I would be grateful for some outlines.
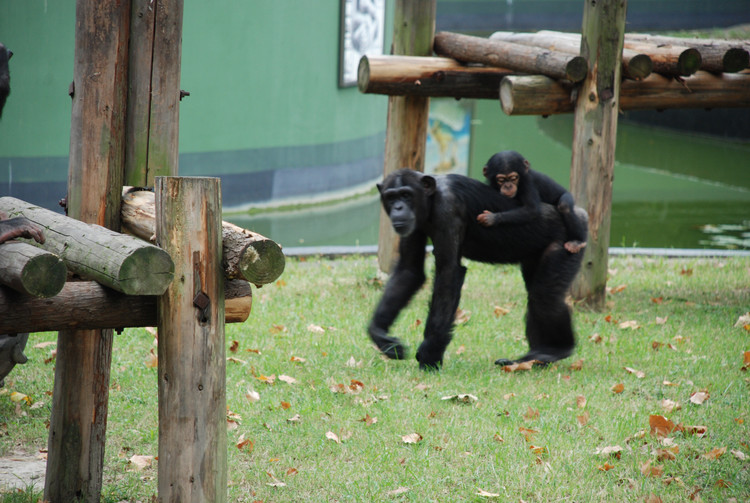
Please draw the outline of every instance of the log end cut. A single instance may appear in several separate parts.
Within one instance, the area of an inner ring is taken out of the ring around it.
[[[167,252],[155,246],[148,246],[135,249],[123,262],[116,280],[116,289],[128,295],[160,295],[164,293],[172,281],[175,267],[171,258]]]
[[[241,273],[242,277],[252,284],[258,285],[269,284],[276,280],[283,272],[285,268],[285,257],[279,245],[271,239],[261,239],[249,243],[244,249],[241,254],[238,266]]]
[[[24,290],[29,294],[36,297],[45,298],[53,297],[59,293],[66,282],[67,274],[67,269],[63,261],[58,257],[49,253],[44,253],[34,257],[27,263],[22,272],[21,279]]]

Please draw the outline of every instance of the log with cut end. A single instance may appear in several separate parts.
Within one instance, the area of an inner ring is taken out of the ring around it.
[[[738,108],[750,107],[750,73],[716,75],[701,71],[692,76],[679,80],[668,78],[658,74],[653,74],[643,81],[623,81],[620,90],[619,108],[624,111],[632,110],[687,108]],[[500,97],[502,109],[507,115],[548,115],[572,112],[574,107],[571,97],[572,85],[540,75],[535,76],[512,76],[504,78],[501,84]]]
[[[451,58],[383,55],[381,56],[365,56],[360,60],[358,72],[358,84],[360,92],[373,94],[463,98],[484,99],[497,99],[500,81],[505,76],[517,73],[504,68],[462,64]]]
[[[13,241],[8,241],[0,245],[0,283],[10,287],[19,292],[36,297],[41,297],[45,298],[54,296],[61,290],[65,283],[67,275],[67,270],[62,260],[57,256],[26,243]]]
[[[21,294],[6,287],[0,287],[0,333],[13,333],[93,329],[157,326],[157,296],[126,295],[91,281],[68,281],[56,296],[44,299]],[[250,284],[243,280],[225,281],[225,323],[245,322],[251,312],[252,294]]]
[[[716,73],[720,72],[735,73],[741,71],[750,66],[750,40],[724,40],[674,37],[645,34],[625,34],[625,40],[666,46],[670,45],[685,46],[697,49],[701,55],[701,62],[700,69]]]
[[[486,65],[506,68],[522,73],[541,74],[558,79],[566,79],[572,82],[579,82],[585,79],[588,72],[588,64],[585,58],[561,52],[497,40],[493,40],[448,32],[441,32],[435,35],[434,49],[437,54],[450,57],[463,62],[481,63]]]
[[[551,31],[541,31],[533,33],[497,31],[490,36],[490,40],[497,40],[538,47],[576,55],[580,54],[580,34]],[[651,74],[653,66],[651,59],[648,55],[639,53],[624,48],[622,56],[622,68],[624,77],[636,80],[640,80]]]
[[[259,234],[242,228],[228,222],[222,222],[223,252],[223,262],[226,279],[244,279],[255,285],[261,285],[273,282],[282,274],[285,267],[285,257],[279,245],[274,241]],[[123,231],[148,241],[153,241],[155,233],[155,202],[154,193],[150,190],[125,187],[123,191],[121,214]]]
[[[675,76],[688,76],[693,74],[700,69],[702,60],[701,54],[696,48],[677,45],[658,45],[645,42],[624,39],[623,48],[634,51],[644,53],[649,55],[653,64],[653,71],[664,75]]]
[[[98,281],[104,285],[130,295],[159,295],[165,291],[173,277],[174,265],[169,255],[163,250],[133,237],[118,233],[97,225],[88,224],[8,196],[0,198],[0,210],[11,216],[23,216],[44,228],[45,244],[39,244],[32,240],[25,241],[60,257],[70,271],[82,278]]]

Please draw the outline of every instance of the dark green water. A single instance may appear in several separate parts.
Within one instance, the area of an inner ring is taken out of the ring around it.
[[[617,247],[750,249],[750,142],[716,138],[634,124],[621,119],[618,128],[610,245]],[[476,103],[473,120],[470,176],[480,178],[483,162],[496,151],[510,149],[520,151],[535,168],[548,174],[568,187],[573,121],[572,116],[532,117],[509,117],[502,114],[497,103],[486,101]],[[245,217],[237,215],[228,216],[229,220],[260,232],[286,247],[346,245],[351,246],[377,244],[379,200],[373,195],[335,206],[294,212]]]

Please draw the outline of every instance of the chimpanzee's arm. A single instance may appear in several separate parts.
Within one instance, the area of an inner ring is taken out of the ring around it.
[[[424,272],[425,248],[427,241],[427,236],[422,232],[417,232],[401,239],[399,246],[399,259],[386,285],[384,293],[375,311],[368,330],[370,337],[380,350],[390,358],[401,359],[405,357],[405,348],[398,338],[388,336],[389,329],[401,311],[409,302],[418,289],[422,286],[426,278]]]
[[[3,216],[0,214],[0,243],[18,237],[33,239],[40,243],[45,241],[41,227],[24,217],[18,217],[7,220],[2,220]]]
[[[540,206],[541,202],[538,190],[531,185],[519,190],[517,197],[522,206],[507,211],[494,213],[486,211],[477,219],[485,226],[491,226],[503,224],[524,224],[532,222],[540,216]]]

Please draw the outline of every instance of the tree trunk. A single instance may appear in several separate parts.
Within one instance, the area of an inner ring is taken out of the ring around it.
[[[158,496],[162,502],[225,502],[227,494],[226,375],[224,309],[224,279],[221,264],[221,197],[219,179],[213,178],[156,177],[156,240],[170,253],[175,263],[175,275],[181,280],[173,282],[158,301],[159,335],[158,355],[159,435]]]
[[[360,61],[358,73],[359,90],[363,93],[433,97],[444,97],[478,99],[496,99],[502,77],[514,74],[511,70],[493,67],[463,65],[452,58],[397,56],[364,56]]]
[[[580,34],[558,32],[552,31],[541,31],[534,33],[505,32],[501,31],[492,34],[488,39],[539,47],[570,54],[578,55],[580,51]],[[636,80],[641,80],[651,74],[653,65],[650,57],[646,54],[641,54],[631,50],[624,49],[622,59],[622,73],[624,77]]]
[[[585,58],[567,53],[507,42],[447,32],[441,32],[435,35],[435,51],[438,55],[451,57],[460,61],[478,63],[511,69],[521,73],[542,74],[558,79],[566,79],[572,82],[580,82],[586,77],[587,65]]]
[[[702,109],[750,107],[750,74],[723,74],[717,75],[701,71],[691,76],[678,80],[657,74],[653,74],[641,82],[623,81],[621,85],[619,107],[622,112],[630,110],[692,108]],[[502,110],[509,115],[549,115],[572,112],[575,106],[571,98],[572,85],[542,76],[508,76],[501,81],[500,96]]]
[[[63,262],[57,256],[25,243],[11,241],[0,244],[0,283],[10,287],[19,292],[30,296],[46,298],[56,296],[65,284],[67,274],[67,270]],[[10,333],[1,331],[0,333]]]
[[[138,296],[126,295],[91,281],[71,281],[65,283],[59,294],[50,298],[36,298],[20,294],[9,289],[0,287],[0,333],[40,332],[66,330],[92,330],[114,327],[118,329],[133,327],[157,326],[157,298],[153,296]],[[251,311],[252,295],[250,284],[243,280],[232,280],[225,283],[225,323],[238,323],[246,321]]]
[[[8,196],[0,198],[0,209],[15,216],[22,215],[44,228],[45,240],[44,244],[39,244],[32,240],[26,241],[58,256],[63,260],[70,271],[86,279],[91,279],[124,293],[134,295],[157,295],[163,293],[172,279],[174,266],[170,257],[164,250],[136,238],[115,232],[103,227],[88,224]]]
[[[388,102],[388,111],[384,160],[384,177],[402,167],[424,172],[425,152],[428,124],[429,98],[418,96],[390,96]],[[392,52],[395,55],[431,56],[435,28],[436,0],[395,0],[393,47]],[[380,269],[385,272],[390,272],[398,257],[398,240],[387,215],[381,210],[379,236],[378,258]]]
[[[223,250],[223,261],[224,271],[226,279],[244,279],[256,285],[271,284],[282,274],[285,267],[285,256],[277,243],[257,233],[242,228],[228,222],[222,222]],[[142,239],[153,242],[155,238],[155,209],[154,192],[145,190],[135,190],[126,187],[123,191],[122,208],[122,223],[124,230]]]
[[[586,2],[584,9],[581,54],[587,58],[590,64],[589,73],[580,90],[576,104],[571,166],[571,190],[577,204],[589,213],[589,231],[581,271],[572,288],[574,298],[583,299],[595,309],[604,308],[610,229],[612,192],[620,85],[621,57],[625,23],[626,5],[625,0],[601,0],[597,2]]]

